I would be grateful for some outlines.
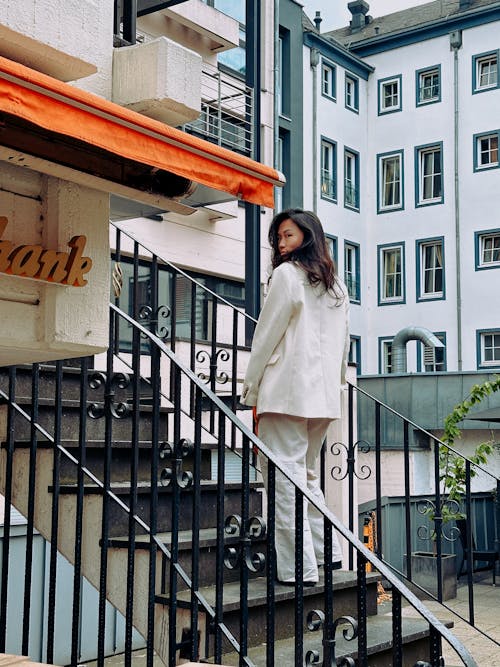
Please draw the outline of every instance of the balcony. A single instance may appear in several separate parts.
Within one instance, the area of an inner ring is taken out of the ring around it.
[[[201,115],[195,120],[185,124],[184,130],[229,149],[252,157],[254,141],[252,126],[254,103],[253,89],[246,86],[244,82],[206,63],[203,63],[201,78]]]
[[[200,55],[163,36],[130,46],[115,49],[113,67],[113,101],[121,105],[170,125],[177,126],[196,119],[200,113],[201,59]]]

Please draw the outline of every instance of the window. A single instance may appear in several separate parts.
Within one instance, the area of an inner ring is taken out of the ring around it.
[[[500,268],[500,229],[494,229],[475,233],[475,244],[476,270],[483,269]]]
[[[279,61],[278,65],[277,82],[277,109],[280,116],[289,117],[291,113],[291,88],[289,83],[291,75],[290,32],[281,27],[278,39],[278,57]]]
[[[378,212],[384,212],[401,209],[404,205],[403,194],[403,150],[395,152],[383,154],[378,156]]]
[[[438,102],[441,100],[441,77],[440,66],[435,67],[423,70],[418,70],[416,73],[416,102],[417,106]]]
[[[356,364],[357,368],[357,375],[361,375],[361,341],[360,337],[355,335],[350,335],[350,344],[348,354],[348,363],[352,363]]]
[[[417,263],[417,301],[425,300],[444,299],[444,238],[416,241]]]
[[[337,237],[327,234],[325,234],[326,241],[332,258],[337,265],[338,259],[338,241]]]
[[[393,77],[382,79],[378,81],[378,107],[379,115],[381,114],[398,111],[402,111],[401,90],[401,74]]]
[[[474,171],[477,171],[499,167],[499,159],[498,152],[500,131],[496,131],[486,134],[474,135]]]
[[[493,329],[491,330],[481,330],[477,331],[477,356],[478,368],[500,367],[500,329]]]
[[[345,107],[353,111],[358,112],[359,110],[359,82],[357,78],[350,75],[346,73],[345,78]]]
[[[499,84],[498,73],[498,58],[499,50],[473,56],[473,93],[483,92],[490,89],[498,88]]]
[[[336,143],[322,137],[321,144],[321,197],[327,199],[335,201],[337,200],[337,179],[336,175],[337,167]]]
[[[351,242],[345,242],[344,249],[344,281],[346,285],[350,299],[349,301],[360,302],[360,274],[359,251],[359,245]]]
[[[378,252],[379,292],[379,305],[404,302],[404,243],[399,244],[378,246]]]
[[[351,149],[346,148],[344,154],[344,206],[358,210],[359,210],[359,154]]]
[[[442,143],[436,145],[415,147],[416,173],[416,206],[432,204],[439,204],[443,202],[443,178],[442,155]]]
[[[239,47],[217,54],[218,63],[243,77],[245,76],[246,68],[246,30],[245,26],[246,18],[245,0],[207,0],[207,4],[226,14],[239,22]]]
[[[322,95],[334,100],[336,99],[336,68],[334,65],[323,60],[321,68],[321,78],[322,76],[321,85]]]
[[[417,349],[417,372],[431,372],[446,371],[446,333],[442,332],[434,332],[434,334],[445,347],[440,348],[436,348],[419,343]]]
[[[392,373],[392,338],[379,338],[379,373],[388,374]]]

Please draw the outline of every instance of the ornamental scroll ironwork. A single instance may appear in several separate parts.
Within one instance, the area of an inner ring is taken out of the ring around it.
[[[224,370],[217,374],[217,368],[219,361],[227,362],[230,358],[230,352],[226,349],[222,348],[211,354],[206,350],[199,350],[196,354],[196,360],[201,363],[209,362],[209,373],[208,375],[202,371],[197,374],[199,379],[207,383],[214,381],[214,383],[224,384],[228,382],[229,378],[228,374]]]
[[[332,478],[337,481],[341,481],[349,475],[352,475],[363,482],[371,476],[372,470],[366,463],[356,468],[355,464],[356,460],[356,451],[363,454],[369,453],[371,449],[370,444],[364,440],[359,440],[350,447],[341,442],[336,442],[330,445],[330,451],[333,456],[340,456],[343,449],[347,455],[345,461],[347,465],[347,469],[343,472],[343,465],[337,465],[333,466],[330,472]]]
[[[447,522],[443,515],[443,508],[447,508],[449,514],[456,516],[460,516],[460,505],[456,500],[447,498],[446,500],[441,501],[439,508],[435,502],[429,499],[425,499],[417,501],[417,512],[422,515],[428,516],[430,521],[433,521],[435,525],[441,522],[441,526]],[[435,530],[431,531],[428,525],[420,525],[417,529],[417,534],[420,539],[425,540],[435,539]],[[446,541],[452,543],[456,541],[460,535],[460,531],[458,527],[452,526],[447,534],[441,527],[441,535]]]
[[[230,546],[226,545],[225,550],[224,564],[226,568],[232,570],[243,565],[250,571],[254,573],[261,572],[264,570],[266,560],[264,554],[251,552],[252,541],[264,538],[266,534],[266,524],[262,517],[255,516],[249,517],[245,523],[239,515],[230,515],[226,517],[224,530],[226,534],[233,536],[239,533],[239,538],[237,546]]]
[[[324,667],[355,667],[355,661],[349,656],[343,656],[337,660],[335,656],[336,639],[335,638],[339,625],[347,625],[342,630],[343,638],[347,641],[351,641],[358,637],[358,623],[352,616],[342,616],[337,618],[333,623],[330,637],[328,637],[328,630],[324,612],[320,610],[312,610],[308,613],[307,620],[307,627],[312,632],[323,631],[323,658],[320,657],[320,652],[316,650],[310,650],[306,653],[305,660],[306,667],[310,667],[321,664]]]
[[[160,318],[164,319],[164,320],[169,318],[171,314],[171,309],[165,305],[160,305],[155,310],[149,305],[144,305],[140,307],[138,314],[138,320],[151,330],[157,338],[164,340],[168,338],[169,334],[169,330],[165,325],[159,326]],[[147,335],[141,332],[140,336],[147,339]]]
[[[100,419],[106,414],[106,410],[109,410],[112,416],[117,419],[122,419],[128,416],[130,412],[130,404],[125,400],[115,401],[115,389],[126,389],[130,384],[130,376],[123,372],[113,373],[110,379],[108,392],[106,391],[107,373],[100,371],[89,372],[88,380],[88,384],[91,390],[105,389],[103,400],[102,402],[92,402],[88,404],[87,409],[88,416],[93,419]]]
[[[181,438],[178,442],[173,444],[166,441],[161,443],[159,449],[159,455],[160,459],[168,459],[171,463],[171,467],[167,467],[163,468],[160,474],[160,483],[164,486],[175,485],[182,490],[190,488],[193,483],[193,476],[192,472],[183,470],[183,460],[192,455],[194,451],[194,445],[192,441],[186,438]]]

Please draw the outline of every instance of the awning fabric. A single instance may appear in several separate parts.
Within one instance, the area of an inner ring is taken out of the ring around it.
[[[156,168],[171,172],[195,182],[232,194],[252,203],[273,207],[273,187],[284,183],[284,177],[272,168],[113,103],[0,56],[0,111],[17,116],[40,127],[84,142],[125,158]]]

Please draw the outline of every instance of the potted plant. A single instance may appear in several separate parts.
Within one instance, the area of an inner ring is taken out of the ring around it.
[[[494,380],[473,386],[468,397],[454,408],[444,421],[444,431],[439,451],[439,477],[441,484],[439,504],[427,499],[419,508],[419,512],[427,516],[434,526],[429,535],[434,541],[434,552],[413,552],[412,557],[413,580],[433,595],[437,595],[437,539],[452,541],[456,538],[457,527],[453,527],[449,534],[442,528],[450,522],[466,518],[461,506],[466,489],[467,471],[465,458],[461,456],[451,448],[462,433],[457,424],[465,418],[472,407],[478,404],[493,392],[500,390],[500,376],[496,376]],[[441,569],[443,600],[456,597],[456,555],[441,553]],[[489,441],[478,445],[469,460],[474,464],[481,465],[487,463],[488,457],[493,451],[493,443]],[[418,535],[429,537],[426,525]],[[476,471],[472,468],[470,472],[471,477],[475,477]]]

